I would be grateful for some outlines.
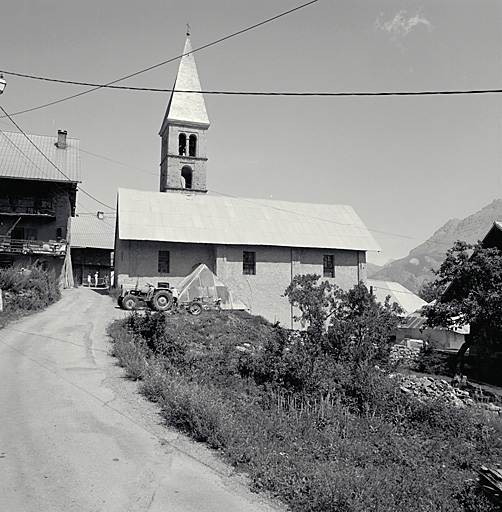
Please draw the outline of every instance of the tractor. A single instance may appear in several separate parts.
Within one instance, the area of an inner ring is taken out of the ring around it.
[[[133,288],[122,285],[121,293],[118,299],[118,303],[120,307],[126,310],[133,310],[138,308],[147,306],[157,311],[167,311],[173,306],[175,290],[171,289],[168,283],[159,282],[157,286],[148,283],[142,287],[137,285]]]

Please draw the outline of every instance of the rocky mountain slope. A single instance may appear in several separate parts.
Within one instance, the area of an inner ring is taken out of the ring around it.
[[[426,241],[410,251],[409,256],[394,261],[372,275],[368,271],[368,277],[373,279],[397,281],[410,290],[417,293],[422,285],[432,280],[434,276],[432,269],[437,269],[444,259],[447,250],[458,240],[474,243],[485,237],[494,221],[502,221],[502,199],[498,199],[486,206],[481,210],[463,219],[452,219],[447,222]]]

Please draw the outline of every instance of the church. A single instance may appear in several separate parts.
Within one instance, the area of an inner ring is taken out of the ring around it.
[[[204,263],[246,307],[250,313],[262,316],[285,327],[294,327],[293,312],[284,293],[294,276],[301,274],[316,274],[345,289],[366,281],[366,252],[380,250],[373,236],[350,206],[303,203],[247,198],[213,196],[207,193],[208,131],[210,124],[189,37],[187,37],[176,80],[159,133],[161,140],[160,183],[159,193],[119,188],[115,239],[114,264],[116,285],[168,282],[175,287],[200,264]]]

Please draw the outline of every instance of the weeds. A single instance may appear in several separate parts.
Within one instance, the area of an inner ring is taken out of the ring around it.
[[[304,339],[245,315],[206,312],[199,317],[166,316],[162,314],[133,315],[112,325],[109,331],[114,340],[114,352],[133,379],[140,379],[142,393],[160,404],[165,421],[223,453],[232,464],[248,471],[254,490],[266,490],[281,499],[296,511],[407,511],[486,512],[496,510],[473,487],[474,471],[480,464],[493,465],[502,457],[502,428],[498,418],[468,409],[453,409],[439,402],[422,403],[402,393],[394,380],[368,362],[323,358],[305,348]]]
[[[9,321],[29,313],[41,310],[60,299],[60,291],[57,279],[54,271],[45,271],[36,266],[33,266],[28,268],[12,267],[4,269],[0,269],[0,290],[2,290],[4,311],[0,313],[0,327],[4,325]]]

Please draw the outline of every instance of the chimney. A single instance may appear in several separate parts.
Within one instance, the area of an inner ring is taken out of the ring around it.
[[[59,130],[58,131],[58,140],[56,144],[56,146],[60,149],[66,149],[66,143],[67,131]]]
[[[99,211],[97,213],[97,218],[100,219],[104,219],[104,213],[105,212]]]

